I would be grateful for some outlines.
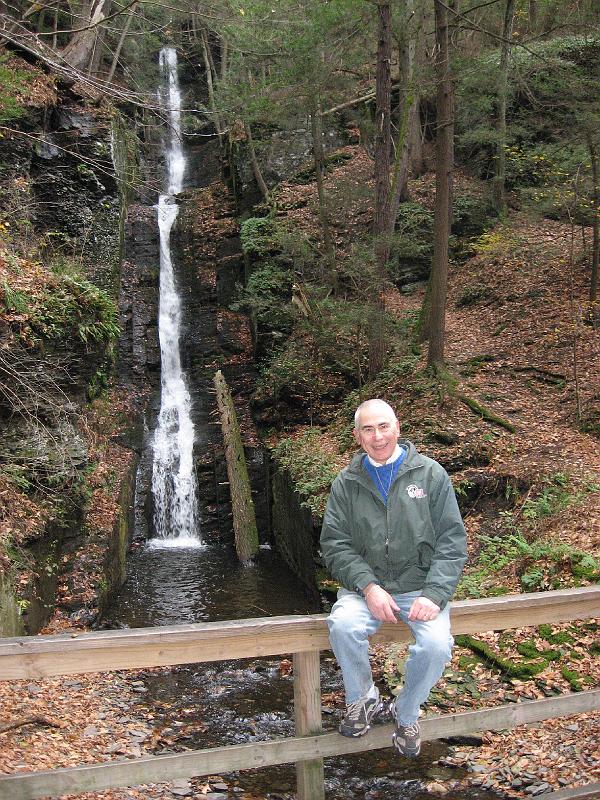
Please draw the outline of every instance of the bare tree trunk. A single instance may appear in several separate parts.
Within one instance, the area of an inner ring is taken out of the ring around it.
[[[444,364],[445,334],[445,314],[448,265],[449,207],[451,165],[450,161],[451,151],[449,139],[452,133],[452,121],[453,115],[448,42],[448,15],[446,5],[440,0],[434,0],[436,27],[436,53],[435,70],[437,85],[436,183],[434,234],[434,252],[430,284],[428,365],[435,369],[441,369]]]
[[[55,50],[57,49],[58,35],[57,30],[58,32],[58,7],[54,8],[53,23],[52,49]]]
[[[598,299],[598,278],[600,254],[600,175],[597,149],[590,130],[586,135],[591,164],[593,189],[592,190],[592,205],[594,210],[592,228],[593,234],[589,300],[593,303]]]
[[[136,7],[137,3],[134,3],[129,10],[128,15],[118,41],[113,57],[107,78],[107,82],[111,83],[113,79],[119,59],[121,51],[130,27]]]
[[[414,71],[415,41],[418,31],[410,30],[410,22],[414,12],[414,0],[401,0],[401,32],[398,38],[398,45],[400,80],[398,111],[398,124],[399,128],[397,140],[391,190],[390,227],[390,235],[392,234],[399,203],[409,198],[407,188],[408,182],[410,149],[410,142],[408,134],[411,109],[414,107],[415,89]]]
[[[390,247],[389,238],[391,198],[390,183],[391,139],[391,63],[392,49],[391,26],[391,3],[378,0],[377,6],[378,20],[378,35],[376,81],[376,109],[375,122],[376,128],[374,153],[375,161],[375,206],[373,227],[376,269],[375,286],[375,297],[372,305],[369,344],[369,377],[374,377],[381,371],[385,357],[384,314],[387,285],[387,265]]]
[[[408,131],[407,133],[409,160],[409,171],[413,178],[417,178],[424,174],[425,170],[425,164],[423,156],[423,133],[420,116],[420,110],[419,93],[415,91],[413,103],[409,111]]]
[[[267,203],[269,199],[269,189],[264,180],[256,154],[250,126],[248,122],[244,122],[244,126],[251,160],[254,176],[262,196]]]
[[[328,274],[323,276],[323,281],[333,289],[334,293],[337,289],[337,276],[335,260],[335,253],[332,240],[324,186],[324,156],[322,136],[321,111],[318,100],[315,99],[311,112],[311,129],[313,148],[313,160],[316,178],[318,201],[318,210],[322,233]]]
[[[45,24],[46,10],[47,9],[43,8],[39,13],[37,22],[36,27],[36,32],[39,33],[44,30]]]
[[[533,34],[537,33],[538,19],[538,0],[529,0],[529,32]]]
[[[413,106],[410,110],[409,121],[409,156],[410,171],[413,177],[421,177],[427,170],[423,154],[424,131],[421,121],[419,95],[416,91]],[[432,4],[419,0],[417,11],[420,17],[419,22],[419,28],[427,30],[433,26],[432,13]],[[425,63],[429,60],[426,48],[426,41],[425,36],[419,36],[416,42],[417,46],[415,54],[416,69],[421,69]]]
[[[204,60],[209,100],[209,104],[212,114],[214,126],[220,143],[222,143],[222,128],[219,114],[218,114],[215,100],[214,87],[214,64],[211,57],[209,40],[206,30],[203,28],[200,35]]]
[[[506,154],[507,134],[506,115],[507,107],[508,73],[514,18],[514,0],[506,0],[503,27],[497,95],[497,132],[498,136],[494,161],[494,202],[497,210],[501,215],[505,214],[507,209],[506,200]]]
[[[460,33],[461,28],[460,23],[460,0],[451,0],[449,7],[451,10],[451,17],[448,34],[449,56],[449,88],[452,94],[450,101],[453,107],[454,101],[454,93],[455,87],[450,64],[451,52],[458,50]],[[448,215],[449,233],[453,223],[454,197],[454,161],[455,157],[454,138],[454,117],[452,113],[449,123],[450,128],[448,132],[449,163],[448,182]]]
[[[228,40],[222,38],[221,42],[220,65],[220,76],[221,80],[225,80],[227,75],[229,52]]]
[[[88,26],[74,34],[72,38],[62,52],[63,59],[71,66],[82,71],[89,68],[94,52],[97,30],[101,22],[109,13],[112,0],[92,0],[82,14],[81,24],[76,27]]]
[[[105,29],[99,26],[96,30],[96,36],[92,56],[88,68],[88,74],[92,77],[98,77],[101,70],[101,65],[103,60],[104,50],[104,44],[106,33]]]
[[[255,513],[247,467],[237,416],[230,392],[221,370],[216,373],[213,381],[215,388],[223,435],[232,508],[236,550],[240,562],[248,562],[258,550],[258,534]]]

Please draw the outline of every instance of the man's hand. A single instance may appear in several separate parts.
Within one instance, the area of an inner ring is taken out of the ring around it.
[[[419,597],[414,600],[408,615],[408,619],[412,621],[430,621],[435,619],[440,612],[440,607],[426,597]]]
[[[367,605],[373,617],[383,622],[387,622],[398,623],[396,615],[400,610],[391,595],[382,587],[374,583],[370,583],[363,591]]]

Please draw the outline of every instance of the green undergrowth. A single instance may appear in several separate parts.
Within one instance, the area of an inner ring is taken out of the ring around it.
[[[23,103],[23,98],[31,84],[32,80],[32,75],[26,71],[7,66],[9,56],[5,55],[0,55],[0,123],[4,123],[20,118],[25,112],[25,107]]]
[[[310,163],[296,172],[292,178],[290,178],[289,183],[298,185],[309,184],[316,180],[316,176],[314,164]],[[352,154],[342,151],[327,154],[324,159],[324,171],[326,174],[330,172],[338,166],[352,159]]]
[[[242,249],[245,254],[249,254],[260,256],[266,255],[278,249],[278,227],[274,218],[268,216],[266,217],[249,217],[241,223],[240,234]]]
[[[555,645],[560,643],[559,647],[548,648],[540,647],[537,640],[532,638],[515,644],[511,632],[507,631],[501,637],[496,648],[473,636],[467,635],[455,636],[456,644],[471,651],[472,656],[460,655],[460,668],[470,673],[479,660],[499,671],[505,679],[521,681],[535,678],[552,664],[557,664],[564,679],[568,681],[573,691],[582,691],[585,684],[590,682],[589,678],[581,676],[573,667],[571,661],[581,656],[571,645],[577,638],[566,631],[559,631],[553,634],[551,625],[542,625],[537,629],[538,637],[547,641],[551,639]],[[516,654],[508,656],[507,649]]]
[[[321,446],[321,431],[316,428],[310,428],[298,437],[281,439],[273,449],[273,456],[278,466],[288,471],[295,488],[301,498],[301,505],[309,509],[313,514],[322,515],[325,509],[330,486],[341,467],[332,455]]]
[[[31,292],[13,289],[6,280],[0,288],[0,314],[19,315],[18,324],[19,335],[24,344],[31,345],[41,340],[70,343],[74,340],[86,345],[93,344],[108,348],[115,342],[119,334],[117,306],[106,292],[80,276],[61,272],[44,283],[32,284]]]
[[[108,345],[115,341],[119,334],[118,318],[116,305],[106,292],[83,278],[61,275],[58,279],[53,291],[43,297],[42,302],[36,307],[32,316],[32,325],[47,339],[63,339],[67,336],[73,335],[84,344],[92,343]]]
[[[508,678],[521,680],[530,678],[542,672],[548,666],[548,660],[542,657],[536,658],[535,662],[514,660],[500,656],[489,644],[469,635],[457,635],[454,640],[458,646],[469,649],[487,663],[498,669]]]
[[[522,590],[526,592],[563,588],[569,585],[579,585],[600,579],[600,562],[596,557],[556,538],[545,538],[541,532],[542,523],[548,518],[580,503],[589,493],[599,493],[600,486],[590,480],[575,487],[569,475],[563,472],[546,477],[542,482],[537,494],[526,498],[517,511],[500,512],[503,519],[503,529],[498,535],[479,535],[480,550],[473,565],[468,567],[458,587],[457,598],[491,596],[506,593],[498,579],[498,574],[508,569],[518,576]]]

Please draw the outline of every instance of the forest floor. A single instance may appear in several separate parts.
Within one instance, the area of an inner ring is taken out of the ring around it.
[[[465,513],[471,557],[467,576],[482,593],[523,590],[523,575],[529,575],[532,590],[568,586],[575,551],[600,556],[600,505],[598,498],[600,439],[579,429],[576,417],[592,413],[600,388],[600,332],[588,323],[591,311],[585,299],[588,276],[579,233],[571,259],[571,228],[563,223],[534,219],[518,211],[480,238],[472,258],[451,267],[447,319],[447,359],[457,383],[446,393],[423,381],[422,360],[385,386],[385,397],[395,406],[404,431],[427,455],[460,465],[452,479],[473,497],[472,508]],[[123,673],[0,683],[0,774],[138,757],[173,744],[153,722],[153,715],[136,702],[145,690],[142,675]],[[481,745],[453,745],[443,765],[457,768],[455,779],[430,782],[429,792],[460,797],[461,788],[485,787],[515,799],[600,781],[598,745],[600,714],[596,713],[520,727],[509,732],[483,734]],[[509,677],[492,664],[476,659],[468,647],[458,646],[448,671],[431,698],[427,713],[442,713],[548,696],[599,685],[598,620],[514,631],[509,638],[493,632],[478,638],[499,656],[520,665],[525,658],[518,648],[537,652],[541,670],[530,679]],[[220,776],[172,784],[78,795],[79,800],[122,800],[178,796],[227,797],[234,784]],[[368,186],[373,165],[360,148],[352,148],[353,157],[327,176],[331,193],[345,186]],[[336,236],[339,250],[367,226],[370,212],[364,191],[336,217]],[[287,196],[289,216],[317,229],[313,185],[282,186],[278,196],[282,210]],[[482,534],[493,539],[512,534],[521,542],[517,560],[497,561],[497,569],[481,572]],[[382,686],[395,689],[401,652],[376,648],[376,677]],[[390,292],[389,309],[399,317],[416,313],[422,301],[421,289],[408,294]],[[411,185],[413,198],[428,203],[433,195],[431,175]],[[487,421],[466,404],[470,398],[514,428]],[[323,698],[324,705],[341,710],[341,692]],[[459,176],[459,191],[470,192],[468,179]],[[548,544],[524,553],[525,544]]]

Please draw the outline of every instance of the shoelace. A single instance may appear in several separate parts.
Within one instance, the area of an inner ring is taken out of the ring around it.
[[[414,737],[418,736],[420,732],[419,728],[418,723],[413,723],[407,726],[402,726],[405,734],[409,736]]]
[[[354,720],[359,718],[362,710],[365,705],[365,702],[362,698],[352,703],[347,706],[347,711],[346,715],[349,719]]]
[[[354,703],[349,703],[346,709],[346,715],[349,719],[354,720],[359,718],[364,705],[364,700],[355,700]]]

